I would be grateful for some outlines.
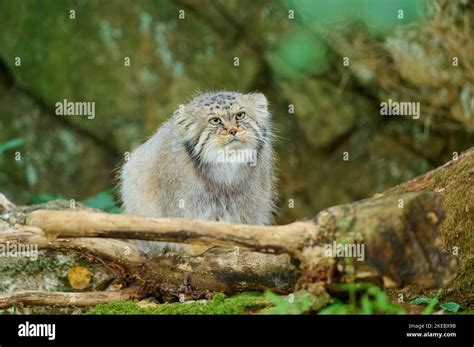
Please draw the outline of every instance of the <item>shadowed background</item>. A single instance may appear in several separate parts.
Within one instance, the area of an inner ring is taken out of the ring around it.
[[[474,5],[466,0],[361,0],[229,1],[1,1],[0,7],[0,190],[17,203],[39,202],[57,197],[87,201],[90,205],[117,212],[113,196],[114,170],[125,153],[143,141],[197,90],[262,91],[270,101],[278,137],[275,146],[279,159],[280,224],[314,214],[325,207],[369,197],[441,164],[474,144],[474,67],[472,33]],[[389,100],[421,102],[421,117],[417,120],[404,116],[381,117],[380,102]],[[55,102],[63,101],[95,101],[96,117],[92,121],[83,116],[57,116],[54,111]],[[21,66],[15,66],[15,57],[21,57]],[[130,66],[124,66],[124,57],[130,57]],[[343,57],[349,57],[349,66],[343,66]],[[343,161],[343,152],[349,152],[349,161]],[[70,19],[70,10],[75,10],[75,19]],[[21,153],[21,160],[15,160],[16,151]],[[453,66],[455,56],[460,63]],[[398,18],[400,8],[404,18]],[[238,56],[239,66],[233,65]],[[293,104],[294,113],[288,112]]]

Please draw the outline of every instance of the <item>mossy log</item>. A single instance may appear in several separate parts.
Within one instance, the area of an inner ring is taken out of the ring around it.
[[[369,199],[324,210],[313,219],[279,226],[240,225],[172,218],[149,218],[136,216],[111,214],[78,208],[64,210],[44,209],[40,206],[23,208],[4,203],[2,208],[17,216],[10,230],[0,232],[0,243],[37,244],[39,248],[65,253],[77,251],[93,261],[98,259],[109,267],[120,281],[122,288],[134,288],[122,294],[110,295],[110,300],[117,300],[116,296],[123,298],[140,298],[155,294],[166,300],[179,297],[197,299],[220,291],[229,294],[251,290],[271,290],[282,294],[298,290],[321,293],[321,289],[334,283],[361,280],[379,281],[390,286],[414,284],[424,287],[439,287],[451,279],[455,262],[441,254],[438,245],[438,228],[445,216],[441,200],[435,192],[424,192]],[[167,249],[160,253],[145,254],[129,239],[174,242],[187,245],[178,250]],[[0,308],[19,303],[27,305],[42,304],[52,305],[50,301],[28,300],[25,293],[0,295]],[[347,254],[342,257],[328,256],[328,251],[337,245],[363,246],[359,259]],[[74,298],[77,307],[106,301],[106,296],[92,291],[90,298],[85,294]],[[57,299],[53,306],[71,306],[70,297],[56,293],[48,297]]]
[[[397,195],[409,192],[437,191],[446,209],[446,218],[440,226],[440,247],[443,252],[453,254],[458,260],[459,266],[454,279],[439,292],[435,290],[427,291],[415,285],[404,288],[404,293],[410,297],[441,295],[443,301],[453,301],[460,304],[463,310],[472,310],[474,306],[474,259],[474,147],[460,154],[454,153],[454,159],[435,169],[400,185],[392,188],[382,194],[387,195]]]

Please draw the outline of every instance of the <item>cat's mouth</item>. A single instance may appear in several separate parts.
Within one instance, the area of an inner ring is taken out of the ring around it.
[[[233,143],[236,142],[242,142],[240,138],[234,137],[230,138],[227,142],[227,144]]]
[[[224,147],[234,147],[232,148],[239,147],[246,147],[248,144],[248,142],[245,137],[239,136],[234,136],[227,138],[225,142]]]

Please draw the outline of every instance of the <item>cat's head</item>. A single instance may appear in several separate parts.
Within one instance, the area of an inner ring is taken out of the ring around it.
[[[195,159],[205,163],[212,163],[222,161],[222,155],[228,154],[229,150],[252,151],[258,154],[269,140],[270,114],[268,110],[268,103],[266,97],[260,93],[243,94],[234,92],[216,92],[203,94],[195,98],[185,105],[181,105],[174,113],[174,121],[182,138],[187,152]]]

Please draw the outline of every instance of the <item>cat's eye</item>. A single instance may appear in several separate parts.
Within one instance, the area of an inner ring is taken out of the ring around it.
[[[240,112],[236,114],[235,119],[237,120],[241,120],[245,118],[246,114],[245,112]]]
[[[221,119],[217,117],[214,117],[210,119],[209,122],[210,124],[215,125],[219,125],[221,123]]]

